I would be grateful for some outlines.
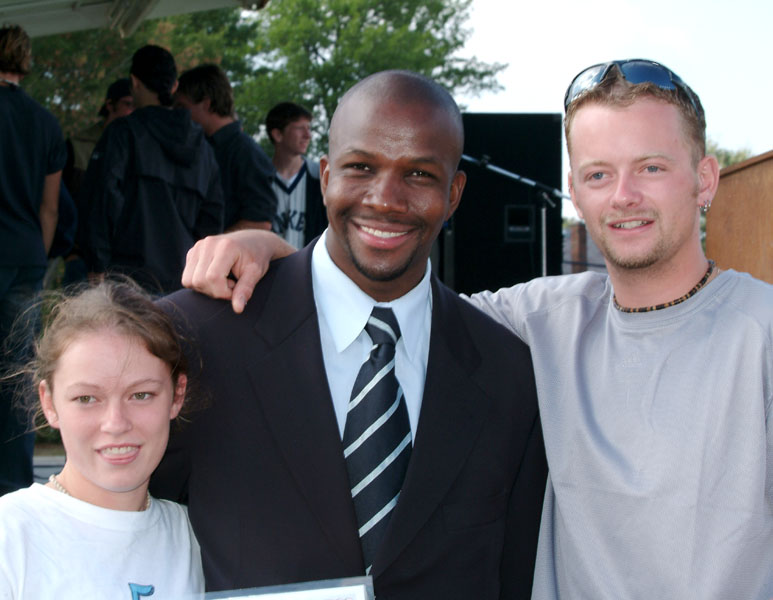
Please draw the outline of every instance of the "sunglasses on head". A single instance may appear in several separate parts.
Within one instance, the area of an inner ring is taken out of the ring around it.
[[[617,66],[624,78],[632,84],[651,83],[663,89],[674,90],[681,90],[687,98],[698,116],[703,115],[697,98],[690,88],[673,72],[663,65],[654,61],[643,59],[631,59],[627,60],[620,60],[594,65],[583,70],[573,79],[565,95],[564,105],[566,110],[573,101],[584,92],[591,90],[600,84],[606,77],[613,66]]]

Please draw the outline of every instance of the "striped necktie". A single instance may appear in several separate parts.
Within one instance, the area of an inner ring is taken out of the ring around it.
[[[373,343],[369,358],[363,364],[357,376],[349,403],[343,438],[344,450],[364,558],[368,573],[399,496],[411,453],[411,433],[405,401],[395,374],[395,346],[400,336],[399,324],[390,308],[374,307],[365,329]]]

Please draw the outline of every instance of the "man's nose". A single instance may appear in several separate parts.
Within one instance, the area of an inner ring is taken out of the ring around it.
[[[406,212],[408,204],[404,182],[401,176],[396,173],[386,171],[378,174],[379,175],[373,179],[371,187],[363,202],[366,205],[379,212]]]
[[[612,205],[616,208],[622,208],[634,206],[641,202],[642,195],[633,175],[625,173],[619,175],[611,201]]]

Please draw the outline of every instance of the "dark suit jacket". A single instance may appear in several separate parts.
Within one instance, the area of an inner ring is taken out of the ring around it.
[[[220,590],[362,575],[364,569],[342,446],[324,368],[310,274],[311,246],[272,265],[241,316],[233,313],[229,304],[183,290],[168,298],[188,323],[203,363],[202,382],[211,395],[208,408],[192,415],[193,422],[172,435],[166,456],[152,480],[152,493],[186,503],[201,548],[208,590]],[[433,314],[425,390],[411,459],[401,495],[372,570],[378,600],[529,598],[546,471],[530,353],[522,342],[432,278]]]

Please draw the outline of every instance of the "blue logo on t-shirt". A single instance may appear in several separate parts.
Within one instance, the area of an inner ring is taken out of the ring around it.
[[[144,585],[132,583],[128,583],[129,586],[132,593],[132,600],[138,600],[142,597],[146,597],[154,595],[154,586],[150,585]]]

